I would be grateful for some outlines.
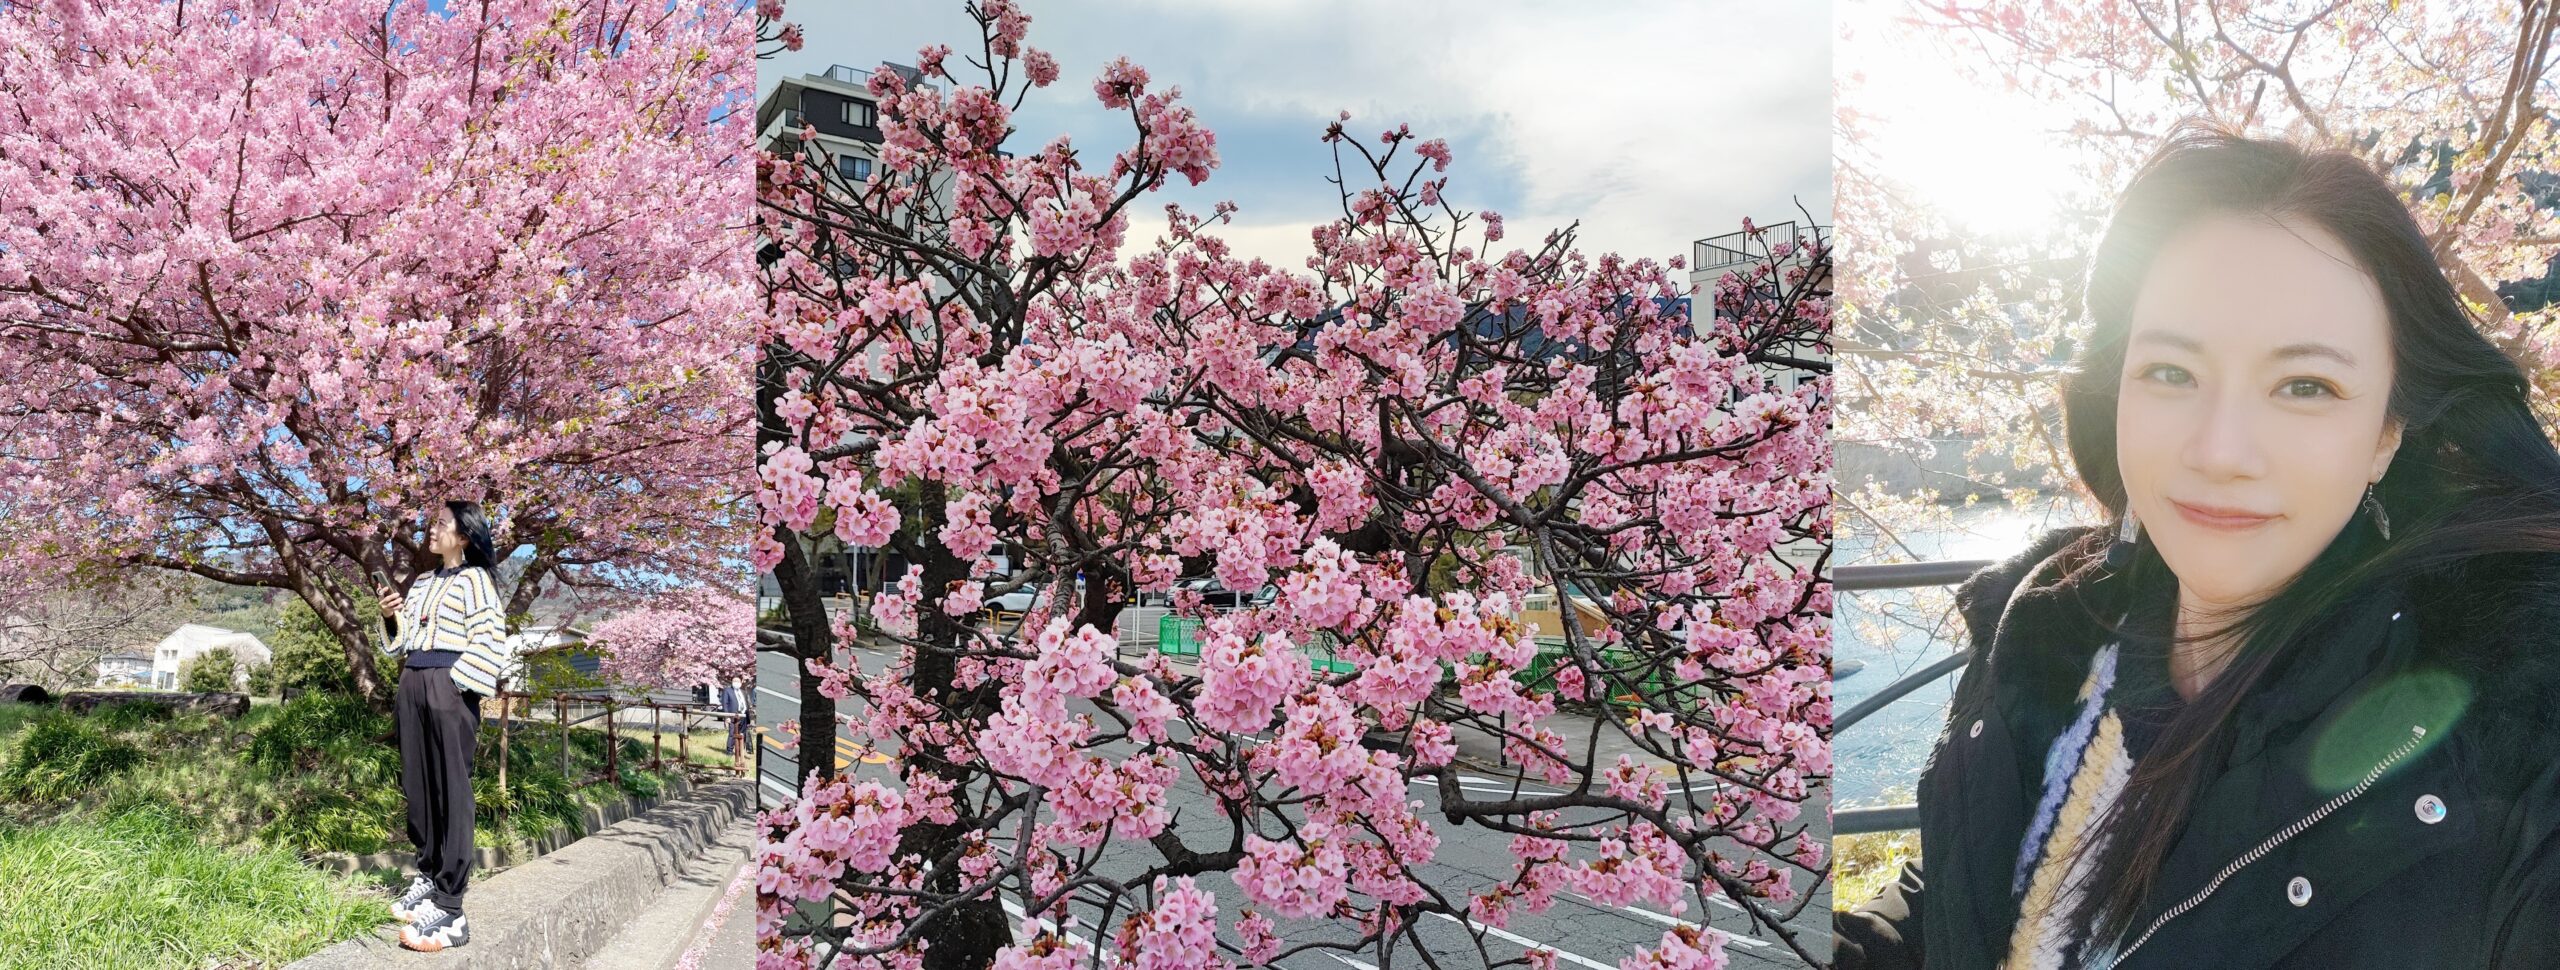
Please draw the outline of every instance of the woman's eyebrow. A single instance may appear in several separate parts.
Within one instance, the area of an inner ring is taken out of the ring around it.
[[[2193,338],[2173,332],[2155,329],[2146,329],[2137,333],[2131,338],[2131,342],[2136,344],[2148,342],[2165,344],[2185,351],[2201,353],[2201,343]]]
[[[2357,363],[2353,355],[2337,347],[2314,341],[2307,341],[2285,345],[2272,352],[2270,358],[2276,360],[2284,360],[2302,357],[2326,357],[2331,358],[2346,366],[2353,367]]]
[[[2269,353],[2269,359],[2279,361],[2305,357],[2327,357],[2351,368],[2358,363],[2352,354],[2336,346],[2315,341],[2304,341],[2280,346]],[[2202,353],[2202,344],[2195,339],[2175,332],[2153,329],[2139,332],[2130,339],[2132,343],[2158,343],[2195,353]]]

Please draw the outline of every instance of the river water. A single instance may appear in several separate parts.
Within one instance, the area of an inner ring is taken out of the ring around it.
[[[1834,709],[1843,711],[1965,643],[1967,635],[1962,617],[1953,610],[1950,587],[1861,591],[1839,595],[1834,627],[1835,670],[1852,660],[1864,663],[1864,669],[1835,680]],[[1950,673],[1879,710],[1835,738],[1834,791],[1839,808],[1910,802],[1920,771],[1945,724],[1948,700],[1960,671]],[[1896,533],[1902,541],[1889,556],[1876,555],[1876,537],[1843,531],[1837,538],[1839,564],[1924,560],[2003,559],[2022,550],[2045,529],[2080,522],[2065,504],[2027,512],[1989,503],[1955,512],[1953,526],[1942,530]]]

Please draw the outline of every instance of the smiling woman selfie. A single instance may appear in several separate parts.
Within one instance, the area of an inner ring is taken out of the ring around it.
[[[2111,517],[2105,524],[2055,530],[1958,588],[1973,653],[1918,791],[1921,855],[1882,894],[1838,918],[1840,968],[2159,968],[2560,967],[2560,556],[2560,453],[2532,412],[2520,366],[2480,331],[2394,188],[2355,155],[2186,124],[2170,135],[2124,189],[2090,260],[2084,306],[2090,328],[2063,391],[2069,450],[2080,481]]]

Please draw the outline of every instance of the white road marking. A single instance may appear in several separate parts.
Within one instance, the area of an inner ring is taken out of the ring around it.
[[[1712,928],[1677,917],[1630,905],[1620,905],[1613,908],[1670,926],[1687,926],[1700,929]],[[1763,947],[1772,945],[1767,941],[1718,929],[1734,942],[1753,947]],[[1571,896],[1587,901],[1592,905],[1606,907],[1610,905],[1580,892],[1568,892]]]
[[[1574,953],[1468,919],[1464,919],[1442,912],[1433,912],[1432,915],[1473,928],[1479,929],[1488,934],[1522,946],[1551,950],[1561,959],[1596,970],[1620,970],[1616,966],[1601,963]]]
[[[1496,787],[1485,787],[1462,782],[1457,786],[1460,791],[1478,793],[1509,795],[1514,794],[1514,790],[1508,786]],[[1522,796],[1542,796],[1560,794],[1559,792],[1547,791],[1532,787],[1523,787],[1516,793]],[[1429,779],[1409,779],[1411,785],[1420,786],[1433,790],[1437,789],[1437,782]]]
[[[800,793],[784,785],[770,777],[762,778],[762,784],[776,793],[787,802],[798,798]]]
[[[1380,970],[1376,965],[1352,959],[1330,951],[1321,951],[1335,960],[1358,970]]]

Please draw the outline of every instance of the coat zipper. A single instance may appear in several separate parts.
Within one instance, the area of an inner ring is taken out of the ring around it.
[[[2359,783],[2267,839],[2225,867],[2202,889],[2161,914],[2132,944],[2108,962],[2107,967],[2112,968],[2128,958],[2169,921],[2201,904],[2240,869],[2256,861],[2364,793],[2391,767],[2411,754],[2426,735],[2424,726],[2412,725],[2410,738],[2371,770]]]

